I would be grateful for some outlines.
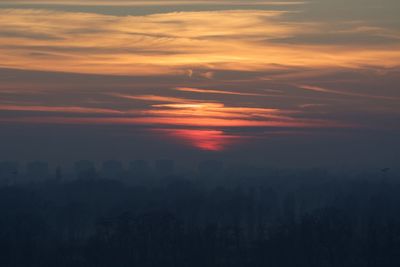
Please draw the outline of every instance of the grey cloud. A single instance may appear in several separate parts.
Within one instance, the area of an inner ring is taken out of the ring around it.
[[[15,38],[23,38],[41,40],[63,40],[60,37],[43,33],[38,33],[27,31],[26,31],[19,29],[13,29],[9,27],[8,28],[7,30],[1,30],[0,28],[0,38],[4,37]]]

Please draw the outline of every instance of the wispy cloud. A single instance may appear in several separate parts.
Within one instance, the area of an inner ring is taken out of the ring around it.
[[[90,114],[99,114],[106,115],[106,114],[110,115],[123,114],[123,112],[111,109],[97,108],[82,107],[72,106],[42,106],[36,105],[38,106],[26,105],[8,105],[0,104],[0,111],[20,111],[43,112],[67,113]]]
[[[237,127],[241,128],[246,127],[257,127],[280,128],[320,128],[325,127],[329,128],[342,127],[350,127],[350,125],[345,125],[338,123],[334,123],[321,120],[299,120],[290,122],[288,121],[267,121],[247,120],[233,119],[211,118],[197,118],[195,119],[187,117],[135,117],[131,118],[125,117],[54,117],[31,117],[0,118],[0,122],[36,124],[70,124],[93,125],[127,125],[158,126],[172,126],[195,127],[202,127],[206,128],[213,127],[228,128]]]
[[[296,5],[301,5],[307,2],[302,1],[244,1],[236,0],[232,1],[210,0],[186,1],[181,0],[176,1],[166,0],[141,1],[121,0],[117,1],[103,0],[87,0],[83,2],[79,0],[71,0],[67,1],[63,0],[55,0],[51,1],[39,0],[16,0],[12,1],[4,1],[0,2],[0,4],[45,4],[73,5],[96,6],[103,6],[101,5],[110,6],[166,6],[189,5],[235,5],[258,6],[264,6],[262,5],[270,6],[279,5],[277,6]]]
[[[175,126],[204,127],[215,127],[219,128],[232,127],[287,127],[291,128],[302,127],[340,127],[340,123],[329,121],[314,119],[304,119],[292,117],[291,114],[296,114],[296,112],[284,110],[249,107],[230,107],[220,103],[174,103],[172,104],[159,104],[151,105],[148,109],[140,110],[132,110],[122,111],[106,109],[81,107],[33,106],[1,105],[0,111],[25,111],[59,113],[63,113],[65,117],[53,116],[40,118],[33,115],[28,119],[27,117],[3,118],[2,121],[15,122],[46,123],[73,124],[129,124],[144,125],[155,127],[162,125]],[[67,114],[87,114],[108,115],[101,117],[72,117]]]
[[[278,66],[323,68],[332,67],[342,67],[361,68],[366,66],[389,67],[397,66],[400,61],[400,46],[395,43],[372,46],[358,45],[350,47],[332,43],[328,45],[308,44],[301,42],[286,42],[281,40],[306,34],[321,35],[330,30],[317,22],[293,22],[285,20],[286,11],[247,10],[223,11],[181,12],[140,16],[118,16],[72,12],[50,11],[35,9],[0,9],[0,23],[3,34],[0,38],[0,66],[12,68],[69,72],[130,75],[151,75],[164,74],[187,75],[188,70],[203,69],[207,72],[215,70],[264,71]],[[375,35],[377,30],[360,31],[360,25],[354,25],[354,30],[366,36]]]
[[[109,95],[116,97],[127,99],[136,100],[138,100],[150,102],[158,102],[177,103],[193,103],[198,102],[198,100],[183,98],[155,95],[130,95],[124,94],[110,93]]]
[[[190,92],[195,93],[214,94],[234,95],[249,96],[268,96],[266,95],[261,94],[257,93],[241,92],[228,91],[222,90],[204,89],[195,88],[183,87],[179,87],[175,88],[177,91]]]
[[[0,122],[5,123],[104,125],[128,125],[162,133],[202,149],[219,150],[233,143],[249,139],[269,130],[295,134],[300,131],[308,133],[321,128],[353,127],[361,114],[354,115],[355,110],[398,115],[398,73],[400,58],[399,34],[397,30],[375,25],[367,21],[340,21],[334,23],[309,19],[296,20],[296,6],[304,2],[238,1],[33,1],[7,1],[13,8],[0,8],[0,68],[8,69],[7,73],[15,78],[0,77],[0,92],[3,98],[0,107]],[[148,15],[96,14],[97,4],[104,10],[109,5],[151,6],[151,10],[161,11]],[[182,10],[189,10],[188,5],[205,5],[209,11],[216,5],[215,11],[167,12],[173,5],[186,5]],[[48,5],[68,5],[50,10]],[[356,105],[361,97],[366,106]],[[235,10],[224,7],[244,5]],[[281,6],[269,11],[267,5]],[[32,4],[19,8],[14,5]],[[257,4],[266,6],[257,10]],[[95,10],[88,14],[82,10]],[[169,8],[153,8],[164,5]],[[383,101],[387,106],[379,106]],[[372,120],[365,124],[373,125]]]
[[[376,99],[391,100],[400,101],[400,97],[384,96],[378,95],[374,95],[359,93],[347,91],[343,91],[331,89],[323,87],[310,85],[299,85],[298,87],[302,89],[311,91],[315,92],[332,94],[348,96],[359,97],[365,98]]]

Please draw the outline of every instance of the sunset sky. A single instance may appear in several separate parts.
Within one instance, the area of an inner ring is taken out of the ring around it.
[[[263,162],[282,165],[400,165],[400,0],[233,1],[229,0],[170,1],[166,0],[145,1],[37,0],[0,1],[0,159],[16,159],[21,160],[42,159],[60,161],[85,158],[99,160],[111,158],[121,159],[152,158],[222,158]]]

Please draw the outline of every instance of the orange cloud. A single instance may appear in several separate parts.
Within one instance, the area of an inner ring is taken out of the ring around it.
[[[146,111],[146,114],[161,116],[189,117],[196,118],[200,117],[207,118],[214,118],[235,119],[239,118],[252,119],[264,119],[289,120],[294,120],[284,114],[294,113],[294,111],[289,111],[285,110],[263,108],[245,107],[227,107],[221,103],[191,103],[187,104],[183,103],[184,104],[164,104],[154,105],[152,106],[159,109],[153,109]]]
[[[325,94],[392,100],[400,98],[362,92],[338,90],[314,85],[323,82],[323,78],[329,71],[335,82],[341,75],[333,75],[346,68],[357,74],[360,69],[377,70],[400,67],[400,46],[398,42],[361,43],[354,39],[350,45],[346,44],[347,37],[355,34],[365,40],[372,36],[394,40],[399,39],[399,32],[369,25],[361,21],[338,26],[333,23],[294,21],[287,20],[288,11],[236,10],[189,12],[179,12],[134,16],[105,15],[93,13],[53,11],[41,9],[0,9],[0,67],[14,69],[136,76],[148,77],[122,79],[116,82],[99,77],[97,84],[106,81],[97,92],[95,82],[83,82],[79,79],[59,85],[47,81],[47,73],[32,80],[44,79],[36,84],[22,80],[19,84],[23,89],[15,87],[14,79],[2,79],[2,93],[5,98],[0,106],[0,111],[29,111],[33,112],[14,112],[11,117],[0,116],[0,122],[69,124],[136,125],[149,129],[172,128],[163,132],[198,148],[208,150],[220,150],[242,139],[240,132],[282,127],[292,134],[299,128],[348,127],[352,125],[329,120],[318,119],[328,114],[329,118],[344,118],[342,114],[333,114],[340,108],[328,101],[315,100],[319,97],[326,100]],[[89,5],[105,4],[122,5],[159,5],[161,1],[90,1]],[[226,1],[162,1],[162,5],[222,4]],[[68,90],[53,90],[52,86],[67,88],[84,88],[85,97]],[[64,95],[66,100],[59,106],[37,104],[58,97],[61,102]],[[139,90],[141,94],[114,93],[131,87]],[[82,1],[65,2],[54,0],[58,3],[80,5]],[[233,128],[237,134],[231,135],[224,132],[225,128]],[[183,95],[182,91],[190,94],[191,98],[185,98],[169,94]],[[245,1],[228,1],[235,4],[252,5]],[[44,96],[26,96],[31,92],[40,92]],[[328,41],[337,35],[345,38],[338,41]],[[313,93],[294,91],[293,86]],[[37,112],[55,113],[40,117]],[[312,114],[316,109],[306,108],[320,106],[317,114]],[[231,84],[240,89],[224,89]],[[279,97],[279,101],[263,97]],[[319,38],[329,32],[329,38]],[[168,75],[181,75],[182,77],[168,77]],[[105,107],[92,109],[92,105]],[[23,99],[33,100],[24,104]],[[324,109],[319,103],[327,103]],[[299,103],[300,97],[307,101]],[[223,104],[224,97],[230,100]],[[212,98],[217,96],[221,103]],[[39,0],[27,2],[47,2]],[[76,104],[69,106],[68,101]]]
[[[106,117],[102,118],[94,117],[81,117],[77,118],[73,117],[19,117],[15,118],[0,118],[1,122],[35,123],[52,124],[84,124],[88,125],[93,124],[106,124],[135,125],[143,125],[158,126],[162,125],[169,126],[179,126],[202,127],[285,127],[294,128],[303,127],[307,128],[312,127],[344,127],[345,125],[337,123],[333,123],[320,120],[300,120],[291,122],[279,121],[263,121],[247,120],[233,119],[211,118],[195,118],[159,117],[134,117],[130,118],[126,117]]]
[[[64,117],[49,117],[39,118],[32,116],[29,122],[46,123],[85,124],[125,124],[148,125],[155,126],[159,125],[197,127],[215,127],[219,128],[224,127],[328,127],[339,126],[338,123],[327,121],[311,119],[301,119],[292,116],[298,113],[297,111],[254,107],[226,106],[222,103],[212,102],[212,103],[193,101],[186,99],[168,97],[153,95],[138,96],[122,95],[118,97],[126,97],[130,99],[141,100],[153,102],[168,102],[163,104],[154,104],[145,109],[125,110],[123,111],[111,109],[82,107],[54,106],[10,105],[0,105],[0,111],[26,111],[66,113]],[[72,113],[108,115],[106,117],[81,117],[77,118],[67,116]],[[18,121],[23,122],[25,118],[17,118],[3,119],[3,121]]]
[[[172,1],[168,0],[144,1],[137,1],[125,0],[115,1],[105,0],[101,1],[97,0],[87,0],[83,2],[79,0],[68,0],[70,1],[60,0],[47,1],[41,0],[14,0],[12,1],[2,1],[2,3],[7,4],[55,4],[68,5],[101,6],[103,5],[108,6],[160,6],[193,5],[235,5],[258,6],[272,6],[276,5],[280,6],[291,5],[300,5],[306,3],[301,1],[258,1],[254,2],[244,1],[218,1],[213,0],[191,1]]]
[[[194,88],[184,87],[179,87],[175,88],[177,91],[190,92],[198,93],[213,94],[219,94],[232,95],[251,96],[266,96],[266,95],[255,93],[238,92],[230,91],[219,90],[205,89]]]
[[[363,68],[367,66],[373,66],[378,68],[398,66],[400,61],[400,47],[397,43],[366,46],[362,44],[347,46],[336,44],[326,45],[276,42],[288,38],[311,33],[315,35],[323,34],[328,30],[326,24],[311,22],[295,22],[285,21],[285,11],[246,10],[226,11],[183,12],[140,16],[117,16],[96,14],[38,10],[0,9],[0,60],[2,67],[22,69],[103,74],[130,75],[187,75],[188,70],[203,69],[205,73],[211,73],[216,70],[257,71],[273,70],[278,66],[320,68],[344,67],[349,68]],[[377,29],[370,30],[361,30],[367,36],[376,34]],[[360,31],[360,25],[353,25],[353,31]],[[390,35],[398,36],[400,34],[391,32]]]
[[[158,102],[177,103],[192,103],[199,102],[196,100],[188,99],[184,98],[180,98],[164,96],[154,95],[134,95],[118,94],[112,93],[114,94],[108,94],[115,97],[116,97],[128,99],[154,102]]]
[[[178,99],[154,95],[139,96],[121,95],[129,99],[141,100],[153,102],[168,102],[161,104],[152,104],[146,109],[127,110],[123,111],[97,108],[55,106],[36,106],[0,105],[0,111],[31,111],[65,113],[61,116],[50,116],[42,117],[36,116],[0,117],[0,122],[5,123],[55,124],[100,125],[132,125],[144,127],[152,131],[162,132],[169,136],[182,142],[203,150],[216,151],[222,150],[233,144],[240,142],[252,134],[242,135],[240,130],[254,128],[289,128],[294,130],[301,128],[349,127],[346,125],[332,121],[312,119],[301,119],[292,116],[298,113],[290,110],[273,109],[253,107],[236,107],[226,106],[222,103],[193,102],[186,99]],[[75,113],[106,116],[86,117],[75,117],[69,115]],[[223,128],[234,128],[239,130],[235,135],[225,133]],[[162,127],[171,127],[172,129],[159,129]]]

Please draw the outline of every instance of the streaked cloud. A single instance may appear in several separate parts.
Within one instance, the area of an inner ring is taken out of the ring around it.
[[[152,95],[132,95],[120,94],[112,93],[111,96],[127,99],[135,100],[139,100],[151,102],[159,102],[178,103],[194,103],[199,101],[196,101],[198,100],[173,97],[166,96]]]
[[[0,4],[50,4],[73,5],[90,5],[97,6],[101,5],[112,6],[116,6],[120,5],[125,6],[166,6],[173,5],[171,6],[184,5],[245,5],[249,6],[254,5],[258,6],[267,5],[277,5],[281,6],[288,5],[300,5],[306,3],[303,1],[241,1],[237,0],[231,1],[212,0],[186,1],[181,0],[176,1],[164,0],[142,1],[123,0],[115,1],[105,0],[101,1],[97,0],[87,0],[83,2],[79,0],[68,0],[70,1],[60,0],[47,1],[41,0],[21,0],[7,1],[8,0],[0,2]]]
[[[398,28],[366,19],[322,19],[306,13],[319,6],[317,2],[275,1],[39,1],[0,1],[0,73],[5,72],[6,76],[0,76],[0,123],[78,125],[83,128],[92,125],[105,125],[111,128],[126,125],[178,139],[181,143],[204,150],[217,151],[247,140],[262,138],[272,129],[276,135],[310,134],[322,129],[365,128],[383,129],[387,125],[394,125],[400,113],[397,103],[399,96],[400,33]],[[150,7],[151,14],[107,12],[98,12],[113,7]],[[181,6],[173,12],[175,6]]]
[[[58,117],[54,116],[50,117],[39,117],[29,116],[27,117],[5,118],[0,118],[0,122],[37,124],[57,124],[106,125],[121,125],[162,126],[201,127],[207,128],[212,127],[222,128],[239,127],[260,127],[283,128],[318,128],[325,127],[329,128],[342,127],[350,127],[350,125],[345,125],[338,123],[334,124],[334,123],[318,120],[273,121],[251,120],[242,119],[214,118],[201,117],[195,119],[188,117],[114,117]]]
[[[113,115],[118,114],[122,114],[122,112],[116,110],[99,108],[78,107],[74,106],[45,106],[15,105],[8,105],[0,104],[0,111],[20,111],[43,112],[69,113],[88,114],[101,114],[105,115],[106,114]]]
[[[172,74],[187,75],[188,70],[198,69],[215,70],[264,71],[278,66],[297,67],[337,67],[360,68],[368,65],[379,67],[396,67],[400,61],[400,45],[395,43],[372,46],[359,45],[349,47],[332,43],[325,45],[309,44],[281,41],[306,34],[322,35],[330,28],[326,24],[314,22],[292,22],[285,19],[288,13],[284,11],[251,10],[187,12],[148,15],[144,16],[117,16],[88,13],[49,11],[37,9],[0,9],[0,23],[3,34],[0,39],[0,59],[2,67],[25,69],[85,73],[131,75],[149,75]],[[348,31],[362,32],[366,37],[377,34],[380,29],[363,27],[358,24],[351,27]]]
[[[176,91],[191,92],[195,93],[214,94],[218,94],[233,95],[252,96],[267,96],[262,94],[256,93],[241,92],[227,91],[221,90],[205,89],[193,88],[183,87],[179,87],[174,89],[178,90]]]
[[[335,94],[339,95],[350,96],[366,98],[375,99],[380,99],[389,100],[400,101],[400,97],[385,96],[377,95],[373,95],[360,93],[345,91],[341,91],[322,87],[318,86],[306,85],[299,85],[298,87],[305,90],[308,90],[321,93]]]

